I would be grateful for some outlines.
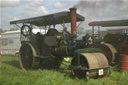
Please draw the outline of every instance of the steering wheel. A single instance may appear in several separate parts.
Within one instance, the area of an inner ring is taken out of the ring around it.
[[[29,36],[31,34],[32,28],[28,25],[23,25],[21,28],[21,34],[23,34],[25,36]]]

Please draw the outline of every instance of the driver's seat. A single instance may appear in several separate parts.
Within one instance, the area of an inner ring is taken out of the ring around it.
[[[47,33],[44,38],[44,42],[49,46],[57,46],[56,36],[58,32],[59,33],[56,29],[49,29]]]
[[[49,29],[46,35],[47,36],[54,36],[59,32],[55,29]]]

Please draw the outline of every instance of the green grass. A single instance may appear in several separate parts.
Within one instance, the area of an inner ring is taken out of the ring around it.
[[[59,71],[51,70],[42,69],[32,70],[26,71],[26,72],[20,69],[18,62],[18,58],[16,57],[7,56],[3,56],[1,57],[0,58],[0,85],[128,85],[128,73],[124,73],[118,72],[115,70],[117,69],[116,67],[112,68],[112,73],[111,75],[107,77],[107,76],[103,78],[94,79],[84,80],[80,80],[76,78],[72,77],[70,71],[66,70],[62,70],[66,67],[62,65]]]

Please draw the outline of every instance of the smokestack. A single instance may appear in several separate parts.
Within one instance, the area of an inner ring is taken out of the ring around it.
[[[78,9],[74,8],[70,8],[70,12],[71,22],[71,31],[72,35],[75,35],[77,30],[76,23],[77,19],[76,16],[77,18],[76,11]]]

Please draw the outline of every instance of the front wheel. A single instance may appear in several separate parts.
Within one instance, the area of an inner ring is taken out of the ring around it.
[[[88,72],[86,70],[76,69],[71,69],[72,75],[80,79],[87,78],[88,78],[88,74],[87,76]],[[83,57],[81,57],[81,60],[80,65],[83,66],[88,67],[87,64],[87,63]],[[72,59],[71,64],[73,66],[77,66],[75,65],[76,63],[76,59]]]

